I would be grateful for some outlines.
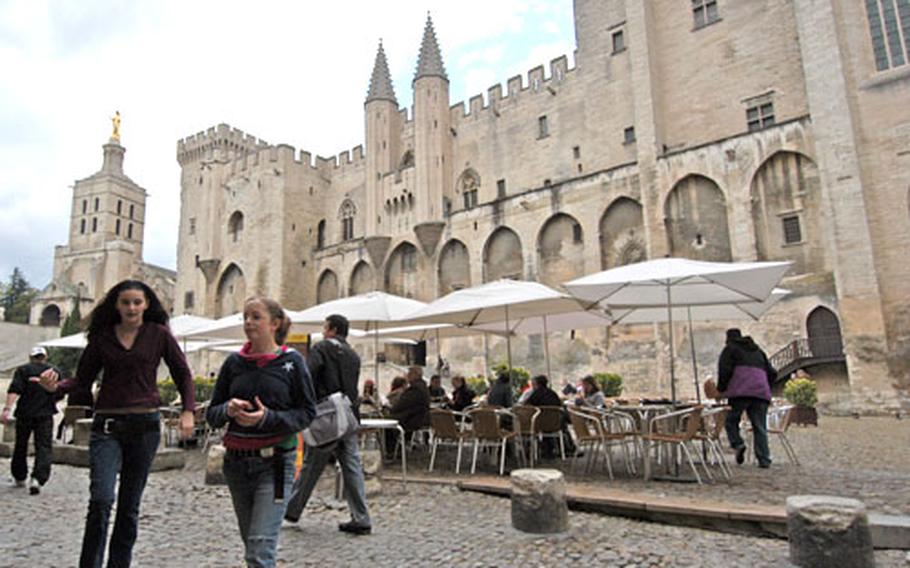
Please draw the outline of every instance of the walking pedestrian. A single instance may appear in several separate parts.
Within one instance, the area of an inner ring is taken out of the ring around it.
[[[183,408],[180,418],[180,436],[185,439],[192,434],[195,401],[193,378],[184,355],[168,326],[168,315],[153,290],[142,281],[125,280],[112,287],[90,315],[87,345],[80,359],[75,378],[59,382],[59,373],[49,369],[41,374],[41,385],[51,392],[71,393],[70,399],[76,404],[93,405],[92,386],[101,371],[103,377],[95,408],[89,445],[90,497],[79,563],[81,568],[100,568],[103,564],[110,514],[116,496],[117,508],[113,531],[110,538],[108,566],[129,567],[138,531],[140,501],[160,440],[160,407],[162,403],[157,386],[157,368],[163,358],[181,395]]]
[[[271,299],[256,297],[245,301],[243,330],[248,340],[238,353],[232,354],[222,365],[206,415],[209,424],[216,428],[228,425],[223,441],[225,452],[223,468],[245,550],[244,557],[248,567],[274,567],[281,524],[294,475],[297,433],[309,424],[315,413],[313,386],[306,364],[300,353],[284,345],[290,325],[290,320],[279,303]]]
[[[298,522],[317,482],[329,460],[334,457],[339,463],[342,471],[345,495],[352,520],[338,525],[340,531],[358,535],[371,533],[371,521],[366,500],[363,469],[358,446],[358,434],[355,432],[325,447],[306,447],[301,472],[294,484],[285,519],[293,523]],[[322,400],[336,392],[342,392],[351,403],[355,415],[359,421],[357,389],[360,369],[360,358],[346,341],[350,323],[344,316],[334,314],[327,317],[324,324],[323,340],[314,345],[306,361],[313,379],[317,400]]]
[[[740,434],[739,425],[742,413],[746,412],[753,429],[754,452],[760,468],[770,468],[771,460],[766,422],[768,408],[771,397],[771,385],[776,378],[776,371],[771,365],[766,355],[749,335],[744,337],[739,329],[731,328],[726,331],[726,344],[720,356],[718,366],[718,389],[722,395],[727,398],[732,409],[727,416],[725,426],[731,447],[736,451],[736,462],[741,465],[745,461],[746,446]]]
[[[60,371],[47,363],[47,353],[43,346],[35,346],[30,352],[28,363],[17,368],[7,393],[7,397],[0,419],[4,424],[8,424],[12,406],[16,404],[15,417],[16,435],[11,465],[11,471],[16,487],[24,487],[28,476],[27,457],[29,439],[33,436],[35,451],[33,466],[29,482],[29,493],[36,496],[51,476],[53,417],[57,412],[56,403],[60,397],[55,393],[50,393],[40,386],[40,376],[44,371],[52,370],[59,375]]]

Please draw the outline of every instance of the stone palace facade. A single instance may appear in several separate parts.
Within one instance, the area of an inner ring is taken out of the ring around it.
[[[565,56],[452,105],[444,59],[428,18],[412,84],[413,108],[400,108],[380,44],[364,107],[365,144],[325,159],[283,144],[272,144],[223,124],[177,142],[182,178],[175,311],[218,317],[239,310],[245,297],[255,293],[276,297],[292,309],[376,289],[427,301],[458,288],[500,278],[532,279],[551,285],[617,265],[668,255],[717,261],[792,260],[794,266],[783,284],[794,293],[758,323],[742,323],[770,353],[801,340],[836,343],[841,360],[819,361],[814,374],[827,379],[822,393],[833,406],[893,409],[899,400],[893,384],[907,385],[910,344],[910,217],[910,7],[900,0],[767,0],[744,2],[728,0],[574,0],[577,49],[572,67]],[[555,337],[556,380],[591,370],[608,370],[625,375],[627,392],[667,393],[667,326],[653,324],[587,331]],[[713,372],[724,325],[696,324],[696,359],[704,377]],[[477,342],[443,349],[458,360],[476,363]],[[527,362],[539,361],[539,337],[525,341]],[[688,357],[688,330],[680,327],[676,352]],[[687,363],[679,360],[680,384],[692,385]]]

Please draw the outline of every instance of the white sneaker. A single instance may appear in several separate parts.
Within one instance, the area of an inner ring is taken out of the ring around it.
[[[25,480],[20,480],[14,479],[13,481],[13,485],[18,488],[23,488],[27,485]]]
[[[32,495],[37,495],[40,493],[41,487],[40,483],[34,478],[30,478],[29,485],[29,493]]]

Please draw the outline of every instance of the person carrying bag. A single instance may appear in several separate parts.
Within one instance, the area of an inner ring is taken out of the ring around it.
[[[298,521],[320,476],[330,459],[334,458],[340,464],[344,481],[344,491],[351,515],[351,521],[338,525],[341,531],[359,535],[371,533],[371,522],[366,502],[363,471],[356,432],[359,428],[359,420],[357,390],[360,368],[360,356],[345,342],[350,323],[342,315],[329,315],[324,324],[324,339],[313,346],[307,360],[318,402],[315,420],[304,433],[305,451],[301,472],[293,487],[284,520],[294,523]]]

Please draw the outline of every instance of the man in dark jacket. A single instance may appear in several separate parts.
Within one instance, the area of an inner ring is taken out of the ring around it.
[[[562,407],[562,401],[557,393],[549,387],[547,377],[543,375],[539,375],[532,378],[533,390],[526,403],[531,406],[551,406]]]
[[[451,382],[453,389],[450,403],[448,404],[449,409],[456,411],[462,411],[473,403],[473,401],[476,396],[475,392],[468,387],[464,377],[460,375],[452,377]]]
[[[409,384],[391,410],[391,416],[399,422],[406,432],[411,432],[429,426],[430,393],[422,377],[421,371],[419,367],[414,366],[409,368],[407,379]]]
[[[766,420],[768,407],[771,399],[771,385],[776,378],[776,372],[770,364],[766,355],[749,336],[743,337],[739,329],[733,328],[726,331],[726,345],[720,356],[718,368],[718,389],[728,400],[733,410],[727,416],[725,427],[731,447],[736,450],[736,463],[743,464],[745,457],[746,447],[739,430],[739,421],[744,410],[747,414],[753,428],[754,450],[760,468],[769,468],[771,463]]]
[[[358,446],[358,436],[356,432],[337,441],[328,448],[316,447],[305,447],[304,460],[300,474],[294,484],[284,519],[292,523],[298,521],[315,486],[330,458],[334,457],[340,464],[344,482],[344,491],[352,519],[348,522],[339,524],[339,530],[354,534],[367,534],[371,532],[371,522],[366,501],[363,469]],[[333,393],[341,391],[351,403],[355,414],[359,419],[358,405],[358,383],[360,368],[360,358],[346,341],[349,328],[349,321],[341,315],[330,315],[324,323],[324,339],[313,346],[307,358],[307,365],[312,377],[317,401],[321,401]]]
[[[561,432],[563,439],[564,447],[570,456],[575,454],[575,446],[568,429],[569,420],[568,415],[563,406],[562,400],[556,392],[549,387],[547,376],[539,375],[532,378],[533,390],[525,403],[531,406],[537,406],[558,407],[562,409]],[[542,440],[542,450],[545,458],[550,458],[555,456],[554,440],[550,437],[547,437]]]
[[[34,432],[35,456],[29,486],[30,493],[35,495],[40,493],[40,489],[48,480],[51,472],[52,454],[53,416],[57,411],[56,402],[61,396],[49,392],[40,386],[37,378],[45,371],[52,368],[59,375],[60,371],[48,364],[46,351],[43,347],[37,346],[31,350],[28,363],[18,368],[8,389],[7,397],[0,420],[7,425],[12,405],[18,400],[15,413],[16,425],[16,435],[13,456],[11,462],[11,472],[17,487],[25,487],[28,472],[27,463],[27,453],[29,439]]]
[[[496,380],[491,387],[487,399],[487,403],[492,406],[496,406],[504,408],[508,408],[512,406],[513,402],[513,395],[510,380],[510,376],[508,371],[501,371],[498,375]]]

